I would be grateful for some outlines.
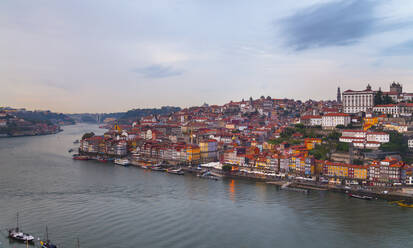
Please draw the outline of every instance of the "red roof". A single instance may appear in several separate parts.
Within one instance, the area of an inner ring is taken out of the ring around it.
[[[355,137],[343,136],[339,138],[348,139],[363,139],[363,140],[366,138],[360,137]]]
[[[341,116],[346,117],[351,115],[344,113],[328,113],[323,116]]]
[[[306,116],[302,116],[299,118],[303,120],[314,119],[318,119],[323,118],[321,116],[317,115],[308,115]]]
[[[362,130],[344,130],[341,132],[363,132],[363,133],[366,131]]]
[[[389,135],[387,133],[383,132],[367,132],[367,135],[371,134],[376,135]]]
[[[394,107],[398,105],[396,104],[388,104],[384,105],[377,105],[374,107]]]

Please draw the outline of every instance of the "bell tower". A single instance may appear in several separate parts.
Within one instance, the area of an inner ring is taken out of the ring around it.
[[[337,93],[337,101],[338,103],[342,103],[341,94],[340,86],[339,88],[338,86]]]

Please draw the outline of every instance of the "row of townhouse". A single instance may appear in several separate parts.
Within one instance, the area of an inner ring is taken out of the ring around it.
[[[204,162],[213,162],[217,161],[218,157],[218,143],[216,140],[212,139],[207,139],[209,140],[203,140],[199,142],[200,153],[201,159]]]
[[[412,168],[404,163],[392,158],[387,158],[381,161],[374,161],[368,165],[356,165],[332,162],[328,161],[322,161],[321,163],[323,167],[321,176],[329,178],[330,183],[360,183],[373,186],[392,186],[404,183],[408,183],[412,178],[411,172]]]
[[[358,165],[316,160],[311,156],[301,153],[287,155],[273,154],[263,154],[263,153],[252,155],[245,154],[245,152],[240,152],[235,148],[224,152],[223,163],[235,165],[242,167],[249,167],[258,170],[267,170],[284,173],[287,173],[292,176],[302,176],[307,177],[320,176],[333,184],[361,184],[375,186],[391,186],[412,181],[412,167],[405,164],[393,158],[388,158],[381,161],[375,161],[368,165]]]
[[[356,165],[340,163],[327,161],[323,163],[322,176],[329,178],[330,183],[362,183],[366,184],[368,177],[368,166]]]
[[[138,157],[149,159],[157,159],[169,161],[184,162],[199,162],[201,158],[201,154],[200,149],[198,145],[178,144],[167,144],[151,142],[144,142],[136,147],[134,153],[138,155]]]
[[[106,138],[103,136],[94,136],[89,138],[83,139],[80,142],[80,146],[79,148],[81,152],[88,153],[115,156],[126,156],[128,152],[128,145],[127,141],[123,140],[115,140],[110,138]]]
[[[292,156],[289,161],[289,168],[288,172],[295,175],[300,176],[311,176],[315,174],[315,161],[313,157],[298,155],[300,156]]]
[[[388,158],[379,162],[375,160],[369,167],[369,180],[371,184],[375,186],[385,186],[397,184],[402,183],[406,178],[403,172],[403,170],[407,168],[407,166],[400,162],[395,159]]]

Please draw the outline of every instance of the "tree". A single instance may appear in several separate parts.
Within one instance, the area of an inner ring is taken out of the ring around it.
[[[381,149],[384,151],[391,152],[400,152],[401,155],[405,155],[408,151],[408,149],[407,142],[404,140],[403,135],[396,132],[390,132],[390,141],[381,145]]]
[[[338,141],[341,135],[341,134],[335,131],[331,132],[327,137],[327,141],[328,140]]]
[[[82,139],[85,139],[90,138],[96,135],[92,132],[88,133],[85,133],[82,137]]]
[[[338,150],[336,151],[349,152],[349,145],[350,144],[341,142],[339,144],[338,142],[336,149]]]
[[[353,162],[353,164],[358,165],[363,165],[364,161],[363,163],[363,160],[359,159],[354,159]]]
[[[232,166],[227,164],[226,164],[222,166],[222,171],[227,173],[232,171]]]
[[[309,151],[310,155],[312,155],[316,158],[314,159],[323,160],[329,159],[328,158],[329,150],[326,145],[316,145],[313,149]]]
[[[383,101],[382,99],[383,104],[390,104],[394,103],[392,98],[387,94],[385,96],[384,94]]]
[[[295,127],[299,129],[304,129],[305,128],[304,124],[300,123],[296,124],[295,123]]]
[[[374,97],[374,105],[378,105],[383,104],[383,98],[382,100],[383,94],[381,90],[380,88],[379,90]]]

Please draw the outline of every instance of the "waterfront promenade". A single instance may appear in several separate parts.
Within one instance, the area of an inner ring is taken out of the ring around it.
[[[231,179],[252,181],[259,182],[264,182],[270,185],[282,186],[287,183],[290,183],[288,187],[300,189],[322,191],[328,191],[346,194],[352,193],[355,194],[360,194],[369,196],[375,199],[380,199],[390,201],[404,201],[413,202],[413,195],[401,192],[402,187],[377,187],[362,185],[364,186],[356,185],[342,185],[323,183],[315,181],[303,180],[291,178],[292,179],[287,179],[287,177],[281,178],[275,176],[262,173],[259,174],[236,171],[230,172],[224,172],[220,169],[198,166],[190,166],[183,164],[168,164],[165,168],[175,169],[180,168],[186,172],[195,175],[197,175],[205,171],[212,171],[224,179]],[[143,163],[136,160],[136,157],[129,156],[130,164],[135,167],[151,170],[151,166],[158,163],[154,160]],[[96,155],[89,155],[90,160],[97,160]]]

